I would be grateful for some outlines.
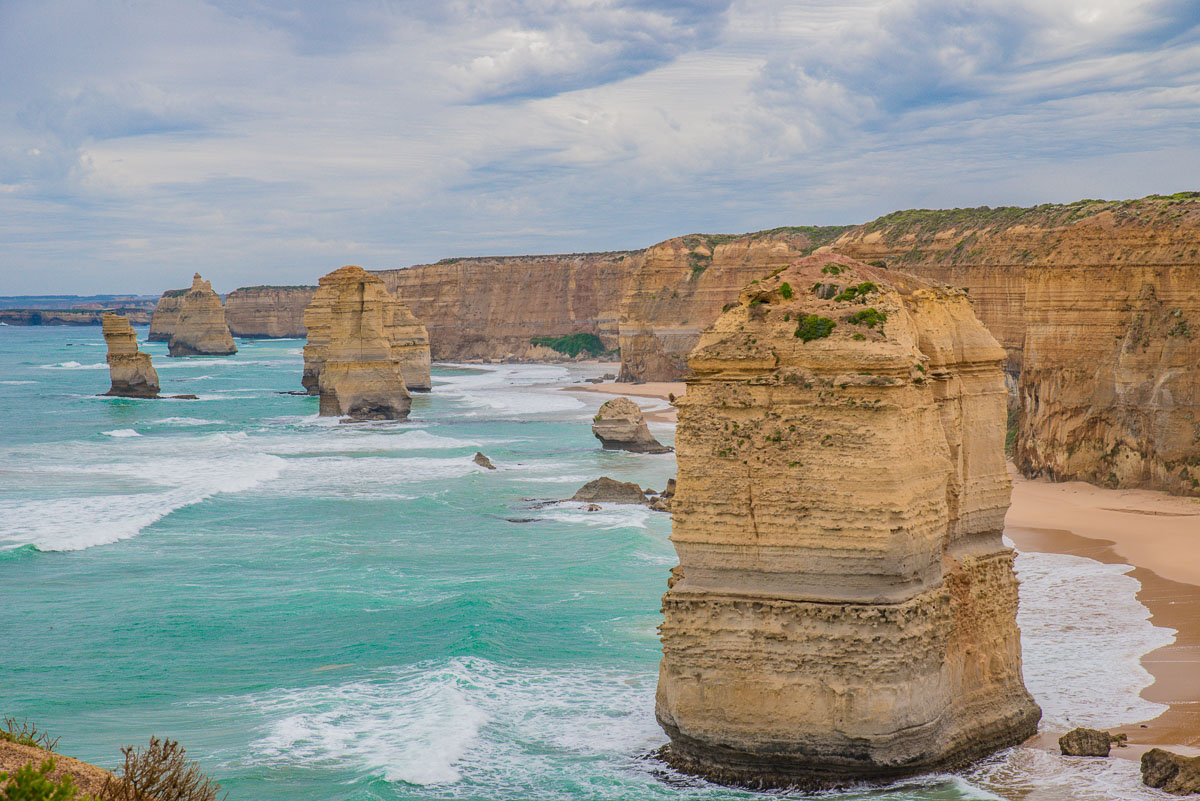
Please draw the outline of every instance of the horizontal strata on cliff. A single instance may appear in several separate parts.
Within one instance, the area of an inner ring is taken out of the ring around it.
[[[1085,201],[1064,206],[898,212],[850,231],[832,245],[839,251],[968,289],[980,317],[1008,352],[1007,367],[1020,411],[1014,461],[1026,475],[1200,495],[1200,193],[1119,202]]]
[[[316,291],[317,286],[255,286],[236,289],[225,297],[225,315],[231,334],[239,338],[305,338],[304,312]]]
[[[518,359],[554,357],[548,349],[531,344],[532,338],[584,333],[596,334],[607,348],[615,348],[618,340],[618,310],[624,276],[643,251],[619,251],[603,253],[449,259],[434,264],[373,272],[382,278],[390,291],[401,297],[427,328],[434,361],[514,358]]]
[[[859,779],[884,779],[962,764],[1034,734],[1040,712],[1022,683],[1013,553],[1000,540],[1010,490],[1004,460],[1005,390],[1001,362],[1005,353],[973,315],[966,293],[832,255],[821,254],[751,284],[703,336],[689,359],[688,391],[680,401],[672,540],[681,561],[663,601],[663,649],[656,712],[671,741],[666,757],[675,766],[722,781],[760,786],[836,784]]]

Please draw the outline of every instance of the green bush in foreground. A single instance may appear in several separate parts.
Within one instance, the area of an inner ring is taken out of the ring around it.
[[[573,357],[585,351],[593,355],[602,355],[608,352],[599,337],[594,334],[582,332],[558,337],[533,337],[530,344],[548,347],[560,353]]]
[[[847,287],[842,293],[833,298],[835,302],[844,302],[863,297],[871,292],[876,291],[877,287],[874,283],[869,281]]]
[[[71,776],[64,774],[59,781],[50,780],[49,775],[54,769],[54,761],[52,757],[41,764],[40,769],[31,763],[17,769],[12,775],[0,771],[0,797],[0,801],[75,801],[78,795]]]
[[[794,332],[794,336],[808,342],[816,339],[828,337],[836,325],[832,319],[815,315],[806,315],[798,319],[798,326]]]

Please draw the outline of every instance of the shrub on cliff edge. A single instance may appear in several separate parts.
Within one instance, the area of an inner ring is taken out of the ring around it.
[[[9,774],[5,772],[0,772],[0,801],[74,801],[79,797],[70,774],[65,774],[57,781],[50,779],[49,775],[54,769],[54,759],[50,758],[37,767],[31,762]]]
[[[560,353],[573,357],[584,351],[596,356],[608,353],[599,337],[595,334],[582,332],[558,337],[535,337],[530,340],[531,344],[548,347]]]

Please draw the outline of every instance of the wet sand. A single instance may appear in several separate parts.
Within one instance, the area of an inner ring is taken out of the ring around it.
[[[682,382],[664,382],[628,383],[606,382],[601,384],[585,385],[574,385],[564,388],[564,391],[580,391],[593,392],[615,396],[644,397],[658,398],[668,402],[671,394],[678,398],[686,393],[686,385]],[[654,411],[647,411],[644,416],[648,422],[677,423],[677,411],[673,408]]]
[[[1178,752],[1200,754],[1200,504],[1195,500],[1144,490],[1109,490],[1078,482],[1056,484],[1025,479],[1014,473],[1012,503],[1006,521],[1006,533],[1020,551],[1071,554],[1110,564],[1130,564],[1136,568],[1129,574],[1142,584],[1137,598],[1151,613],[1151,624],[1177,630],[1175,642],[1143,656],[1142,663],[1156,681],[1140,693],[1147,700],[1169,705],[1169,709],[1157,718],[1113,729],[1127,734],[1131,747],[1113,750],[1113,756],[1136,758],[1151,745],[1180,746]],[[1056,748],[1057,731],[1040,736],[1038,744]]]

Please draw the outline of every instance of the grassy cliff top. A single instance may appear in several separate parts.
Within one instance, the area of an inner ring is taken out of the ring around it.
[[[866,234],[877,232],[882,234],[885,242],[891,243],[911,234],[919,241],[929,240],[938,233],[953,229],[961,232],[1005,229],[1019,226],[1051,228],[1069,225],[1104,212],[1111,212],[1118,223],[1138,221],[1166,223],[1200,211],[1200,192],[1181,192],[1171,195],[1152,195],[1139,199],[1116,201],[1086,199],[1067,204],[1045,204],[1029,207],[1006,206],[945,209],[941,210],[915,209],[896,211],[858,227],[855,233]]]

